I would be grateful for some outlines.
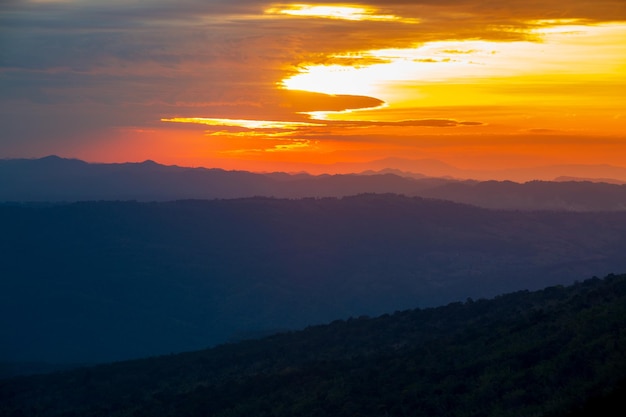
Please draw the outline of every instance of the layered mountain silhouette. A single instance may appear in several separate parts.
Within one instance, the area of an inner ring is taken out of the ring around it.
[[[344,318],[379,314],[400,309],[435,306],[470,297],[487,297],[510,291],[567,283],[572,279],[626,270],[626,211],[594,213],[489,210],[450,202],[387,194],[368,194],[342,198],[194,200],[167,202],[80,202],[68,204],[0,204],[1,239],[0,326],[4,341],[0,346],[0,361],[91,362],[117,360],[202,348],[227,341]]]
[[[65,202],[95,200],[168,201],[180,199],[218,199],[268,196],[280,198],[337,197],[366,193],[391,193],[436,198],[471,204],[487,208],[533,210],[607,211],[626,210],[626,185],[605,182],[581,181],[534,181],[528,182],[459,180],[448,178],[436,178],[397,169],[382,169],[376,172],[368,171],[361,174],[321,175],[274,173],[261,174],[242,171],[227,171],[219,169],[193,168],[161,165],[153,162],[114,164],[90,164],[82,161],[51,156],[42,159],[0,160],[0,201],[33,202]],[[432,171],[435,166],[443,173],[447,167],[435,161],[426,161],[419,166]],[[393,164],[398,162],[385,160],[384,163]]]

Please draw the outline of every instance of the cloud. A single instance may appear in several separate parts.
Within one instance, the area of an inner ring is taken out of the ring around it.
[[[326,126],[331,127],[353,128],[376,127],[421,127],[444,128],[468,126],[482,126],[486,123],[473,121],[460,121],[453,119],[408,119],[410,120],[390,121],[368,121],[346,120],[341,120],[337,121],[333,120],[324,120]]]
[[[525,131],[530,133],[537,134],[562,134],[563,130],[552,129],[546,128],[532,128],[530,129],[526,129]]]
[[[444,127],[471,126],[480,126],[485,124],[481,122],[465,121],[459,121],[451,119],[417,119],[415,120],[408,120],[396,122],[380,122],[374,123],[371,125],[386,126],[403,126],[407,127],[411,126]]]
[[[354,109],[372,108],[380,106],[384,104],[382,100],[372,97],[349,95],[332,95],[305,91],[281,89],[278,93],[281,100],[279,105],[295,113],[303,113],[315,111],[332,111],[337,112]]]
[[[292,122],[280,121],[258,120],[236,119],[222,119],[198,117],[192,118],[181,118],[161,119],[161,121],[166,122],[189,123],[206,125],[211,126],[238,127],[254,130],[284,130],[291,130],[303,127],[318,126],[321,124],[305,122]]]
[[[161,118],[194,117],[307,122],[306,113],[318,111],[334,112],[379,107],[385,104],[381,98],[355,95],[336,95],[277,89],[281,81],[309,65],[367,66],[388,62],[384,58],[359,55],[363,51],[388,48],[412,48],[432,41],[473,39],[506,40],[541,40],[535,29],[549,25],[565,25],[570,18],[586,23],[626,20],[626,8],[623,0],[556,0],[551,2],[532,0],[504,0],[498,3],[466,0],[432,0],[346,1],[341,4],[370,7],[369,20],[312,19],[282,14],[264,14],[265,10],[283,2],[252,0],[6,0],[0,2],[0,107],[4,132],[11,132],[12,139],[0,138],[0,151],[6,154],[21,141],[25,143],[39,135],[50,143],[71,136],[89,137],[90,129],[94,131],[122,126],[159,126]],[[460,115],[442,108],[415,119],[412,114],[422,114],[411,108],[405,120],[394,122],[324,122],[322,126],[301,126],[294,131],[303,135],[328,129],[405,128],[470,128],[486,122],[458,121],[452,118]],[[421,61],[433,68],[446,59],[424,57]],[[451,55],[470,55],[476,51],[459,49],[443,51]],[[511,85],[509,94],[517,94],[533,87]],[[531,92],[545,94],[549,86],[540,86]],[[332,5],[337,1],[316,1],[315,5]],[[374,18],[394,15],[399,19]],[[401,19],[416,24],[399,23]],[[603,89],[597,97],[606,95]]]
[[[219,127],[220,129],[211,133],[240,133],[249,131],[258,132],[268,136],[289,134],[290,131],[295,135],[317,135],[331,132],[333,128],[340,128],[345,131],[355,128],[361,130],[370,127],[414,127],[447,128],[467,126],[483,126],[483,122],[461,121],[450,119],[419,119],[396,121],[359,121],[343,120],[339,121],[327,120],[312,120],[308,122],[237,119],[223,119],[199,117],[192,117],[188,118],[162,118],[162,122],[185,123]]]

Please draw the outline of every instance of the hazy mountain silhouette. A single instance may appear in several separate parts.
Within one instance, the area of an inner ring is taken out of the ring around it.
[[[415,181],[395,175],[330,175],[312,176],[307,174],[291,175],[281,173],[258,174],[242,171],[227,171],[219,169],[193,168],[160,165],[152,161],[140,163],[106,164],[89,164],[81,161],[52,156],[34,160],[25,159],[0,161],[0,201],[49,201],[122,200],[155,201],[192,199],[234,198],[260,196],[293,197],[324,196],[340,196],[368,192],[410,193],[421,187]]]
[[[568,164],[540,166],[525,168],[491,169],[461,169],[437,160],[429,159],[386,158],[364,163],[338,163],[328,167],[339,172],[361,172],[367,170],[375,170],[392,169],[401,171],[405,173],[415,173],[432,177],[446,177],[460,179],[470,179],[483,181],[488,180],[504,180],[522,182],[537,180],[550,181],[560,177],[584,178],[595,181],[599,179],[606,179],[610,182],[626,182],[626,167],[603,164],[588,165],[576,164]]]
[[[619,180],[608,178],[587,178],[567,176],[559,176],[554,179],[554,181],[559,182],[596,182],[614,184],[626,184],[626,181]]]
[[[568,282],[574,277],[588,277],[626,269],[626,212],[584,213],[495,211],[442,201],[387,195],[362,195],[357,197],[289,200],[261,198],[153,203],[123,202],[89,202],[49,205],[0,204],[2,275],[0,282],[0,330],[4,337],[0,349],[0,361],[80,362],[113,360],[201,348],[253,333],[293,328],[361,314],[373,315],[405,308],[433,306],[468,297],[486,297],[508,291]]]
[[[596,210],[626,210],[626,185],[575,181],[565,182],[532,182],[521,184],[508,181],[461,181],[448,178],[435,178],[396,169],[383,169],[379,171],[366,171],[361,174],[321,175],[274,173],[260,174],[241,171],[227,171],[219,169],[193,168],[160,165],[154,162],[114,164],[90,164],[80,161],[52,156],[35,160],[0,160],[0,201],[43,202],[106,200],[167,201],[181,199],[205,199],[268,196],[283,198],[318,197],[336,197],[367,193],[392,193],[438,198],[492,208],[531,210],[538,209],[585,211]],[[437,161],[424,160],[421,168],[437,167],[444,171],[450,167]],[[399,164],[397,159],[384,159],[380,164]]]
[[[583,181],[556,182],[534,181],[521,184],[508,181],[501,182],[495,181],[473,182],[452,182],[418,192],[421,196],[434,198],[438,198],[490,208],[501,209],[534,210],[560,210],[583,211],[626,210],[626,185],[621,185]]]

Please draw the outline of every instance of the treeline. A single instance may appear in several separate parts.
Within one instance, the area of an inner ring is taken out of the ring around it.
[[[224,345],[204,351],[125,362],[45,375],[4,380],[0,384],[0,415],[7,416],[271,416],[520,416],[560,416],[609,415],[626,392],[626,275],[610,275],[603,279],[595,278],[566,287],[556,286],[533,292],[521,291],[490,299],[468,300],[437,308],[400,311],[374,318],[358,317],[256,340]]]

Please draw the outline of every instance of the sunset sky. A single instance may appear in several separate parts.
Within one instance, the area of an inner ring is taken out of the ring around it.
[[[296,3],[253,0],[3,0],[0,9],[0,158],[32,158],[53,154],[95,162],[156,161],[168,165],[220,167],[230,169],[339,172],[342,166],[367,167],[367,162],[386,158],[433,159],[464,169],[491,170],[564,164],[606,164],[626,166],[626,0],[406,0]]]

